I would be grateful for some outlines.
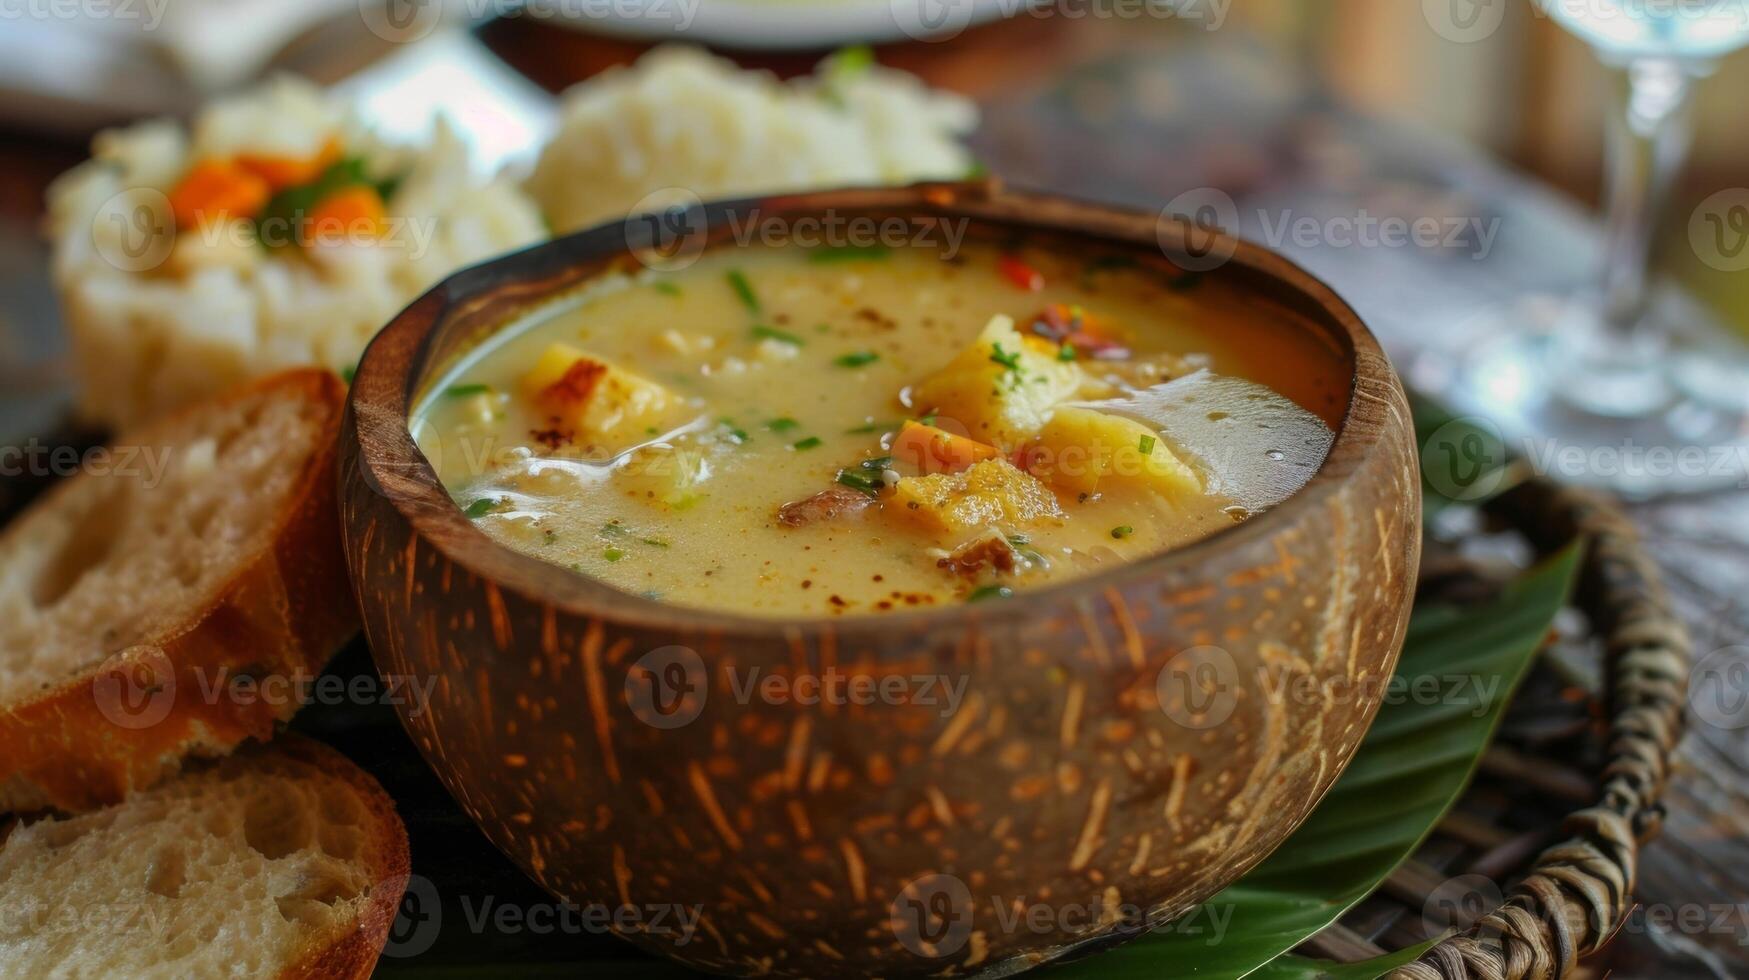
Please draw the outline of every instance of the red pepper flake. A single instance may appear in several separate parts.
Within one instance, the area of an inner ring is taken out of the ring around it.
[[[1017,256],[1010,254],[1004,254],[998,258],[998,270],[1004,278],[1017,287],[1025,291],[1034,292],[1042,290],[1045,284],[1044,276]]]

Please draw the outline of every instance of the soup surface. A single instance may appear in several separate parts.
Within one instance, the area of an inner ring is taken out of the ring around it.
[[[1279,308],[1199,276],[1121,256],[1009,243],[967,243],[951,258],[926,248],[722,247],[680,271],[609,273],[536,312],[460,358],[420,399],[413,424],[420,445],[461,507],[489,536],[512,548],[658,600],[766,616],[861,614],[999,598],[1192,542],[1249,516],[1206,459],[1169,431],[1101,408],[1099,403],[1204,371],[1261,385],[1334,427],[1347,404],[1347,373],[1339,355]],[[1225,421],[1223,405],[1198,406],[1199,420]],[[1237,452],[1276,453],[1235,433]]]

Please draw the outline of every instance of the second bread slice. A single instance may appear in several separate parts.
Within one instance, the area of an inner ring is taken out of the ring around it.
[[[65,819],[46,819],[0,834],[0,889],[11,912],[0,924],[0,980],[13,977],[244,978],[361,978],[369,976],[383,947],[408,880],[408,840],[392,803],[377,783],[336,751],[304,738],[290,735],[270,746],[257,746],[134,796],[121,805]]]

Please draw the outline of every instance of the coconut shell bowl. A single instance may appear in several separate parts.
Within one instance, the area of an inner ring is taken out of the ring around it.
[[[436,679],[429,704],[400,707],[405,727],[454,797],[499,848],[561,900],[618,910],[622,938],[704,971],[734,975],[843,976],[1003,975],[1128,938],[1184,913],[1258,864],[1307,817],[1356,752],[1401,649],[1419,558],[1420,486],[1406,396],[1374,338],[1333,291],[1276,254],[1193,225],[982,184],[825,192],[715,204],[596,228],[453,275],[382,330],[356,371],[343,438],[341,476],[346,551],[376,663],[383,674]],[[1265,302],[1345,358],[1353,377],[1331,452],[1309,484],[1275,508],[1196,544],[1009,600],[864,617],[776,620],[682,608],[639,597],[492,543],[453,502],[409,432],[414,401],[452,359],[533,306],[637,255],[732,247],[731,221],[828,215],[930,223],[967,218],[972,235],[1123,249],[1164,275],[1216,253],[1231,256],[1209,273]],[[730,684],[737,676],[892,678],[930,677],[964,692],[953,712],[932,696],[874,704],[750,696]],[[698,916],[690,931],[656,924],[664,910]],[[1285,685],[1320,696],[1276,697]],[[1064,914],[1014,916],[1034,906]]]

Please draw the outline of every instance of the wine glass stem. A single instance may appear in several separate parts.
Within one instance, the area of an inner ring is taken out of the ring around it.
[[[1639,59],[1627,65],[1625,98],[1612,124],[1608,163],[1603,292],[1605,322],[1615,341],[1624,349],[1656,346],[1664,339],[1645,327],[1654,234],[1673,179],[1682,166],[1691,140],[1687,110],[1695,81],[1689,66],[1672,59]]]

